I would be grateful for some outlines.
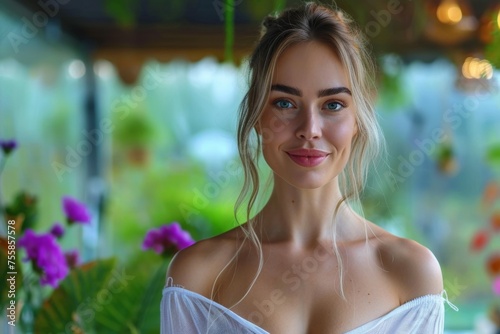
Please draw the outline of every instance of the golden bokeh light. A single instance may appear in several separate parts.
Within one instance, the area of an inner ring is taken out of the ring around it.
[[[479,79],[483,78],[490,79],[493,77],[493,68],[489,61],[471,57],[468,57],[464,62],[462,69],[462,73],[465,78],[470,79]]]
[[[455,24],[461,21],[463,16],[462,11],[459,5],[453,0],[445,0],[440,3],[437,9],[437,17],[442,23],[451,24]]]

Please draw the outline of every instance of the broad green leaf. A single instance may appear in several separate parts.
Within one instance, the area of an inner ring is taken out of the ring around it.
[[[113,273],[116,272],[115,265],[115,259],[110,259],[93,261],[83,265],[71,271],[70,273],[60,285],[43,304],[36,316],[35,321],[35,333],[68,333],[77,332],[84,329],[85,333],[90,332],[94,324],[96,311],[103,308],[104,294],[109,290],[113,280]]]
[[[95,328],[98,333],[134,333],[136,330],[135,318],[139,308],[141,307],[141,297],[144,295],[145,281],[136,275],[126,271],[126,275],[130,277],[125,284],[122,284],[112,291],[106,299],[106,303],[103,308],[96,312]]]
[[[137,326],[140,330],[141,333],[158,333],[160,329],[159,327],[160,323],[160,304],[162,296],[162,291],[165,284],[165,275],[169,262],[170,261],[164,261],[158,268],[155,274],[153,275],[143,296],[141,306],[137,318]]]

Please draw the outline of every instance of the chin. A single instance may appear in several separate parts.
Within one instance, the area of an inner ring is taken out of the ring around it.
[[[319,189],[327,186],[331,185],[335,178],[318,177],[310,176],[304,177],[304,175],[294,177],[281,177],[285,182],[294,187],[298,189],[309,190]]]

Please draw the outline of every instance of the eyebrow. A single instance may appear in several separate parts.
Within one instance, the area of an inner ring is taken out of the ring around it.
[[[336,95],[341,93],[345,93],[352,96],[352,94],[350,90],[346,87],[335,87],[333,88],[325,89],[318,92],[318,97],[323,97],[331,95]]]
[[[340,86],[342,87],[336,87],[320,90],[318,93],[318,97],[322,97],[344,93],[348,94],[352,96],[352,94],[350,90],[346,87]],[[301,97],[302,96],[302,92],[298,89],[290,86],[280,84],[276,84],[271,86],[271,91],[278,91]]]

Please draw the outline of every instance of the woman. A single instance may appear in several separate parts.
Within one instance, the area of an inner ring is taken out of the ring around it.
[[[248,194],[247,221],[236,228],[216,237],[201,241],[177,254],[170,265],[162,302],[162,333],[439,333],[443,331],[444,304],[441,295],[443,288],[440,266],[431,252],[416,242],[394,236],[356,213],[350,206],[358,202],[368,166],[375,156],[382,140],[373,107],[373,69],[359,32],[342,12],[310,2],[299,8],[286,10],[277,17],[268,17],[264,22],[264,31],[250,59],[250,87],[241,105],[238,132],[239,151],[245,174],[244,188],[237,202],[239,207]],[[260,150],[272,172],[273,188],[268,201],[258,213],[251,215],[259,190],[257,162]]]

